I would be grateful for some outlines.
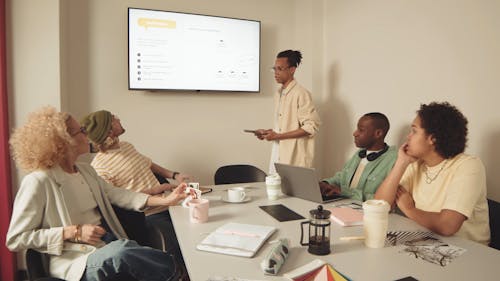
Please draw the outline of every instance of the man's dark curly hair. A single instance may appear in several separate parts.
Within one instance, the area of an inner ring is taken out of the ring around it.
[[[464,115],[454,106],[446,102],[441,103],[433,102],[427,105],[423,103],[417,113],[420,118],[422,127],[428,135],[431,135],[435,140],[435,148],[437,152],[446,159],[451,158],[465,151],[468,131],[467,127],[468,121]]]

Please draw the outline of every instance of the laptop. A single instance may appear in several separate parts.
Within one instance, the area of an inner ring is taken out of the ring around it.
[[[347,197],[341,195],[323,196],[320,189],[319,182],[315,169],[289,165],[278,163],[274,163],[275,167],[278,174],[280,175],[282,184],[282,192],[287,195],[319,203],[327,203],[347,198]]]

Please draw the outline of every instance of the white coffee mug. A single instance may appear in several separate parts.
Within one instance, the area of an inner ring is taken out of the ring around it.
[[[228,201],[233,202],[242,202],[245,198],[246,197],[245,188],[241,187],[236,187],[228,189],[228,198],[227,196]]]
[[[370,248],[380,248],[384,247],[386,237],[387,233],[388,223],[388,213],[390,209],[389,205],[386,201],[382,200],[368,200],[363,203],[363,220],[365,240],[365,245]]]

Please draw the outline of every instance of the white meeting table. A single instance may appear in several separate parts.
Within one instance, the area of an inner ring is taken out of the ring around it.
[[[366,248],[362,241],[340,241],[339,238],[345,236],[362,236],[364,231],[362,226],[343,227],[332,221],[331,228],[331,254],[324,256],[313,255],[307,252],[307,246],[300,246],[300,222],[309,219],[309,211],[319,204],[297,198],[283,196],[274,201],[267,200],[264,183],[225,185],[213,186],[214,191],[205,195],[210,200],[209,219],[207,223],[197,224],[189,223],[189,210],[180,206],[171,207],[170,212],[177,236],[191,281],[201,281],[216,277],[224,277],[251,280],[286,280],[282,274],[317,259],[324,260],[352,280],[394,280],[409,276],[422,280],[500,280],[500,251],[468,240],[456,237],[440,237],[444,242],[466,249],[466,252],[444,267],[401,253],[402,247],[398,246],[375,249]],[[277,230],[265,243],[253,258],[247,258],[200,251],[195,247],[211,232],[229,222],[276,226]],[[260,263],[272,246],[268,242],[280,238],[289,238],[291,243],[289,256],[277,276],[265,275],[260,267]],[[260,205],[282,204],[305,217],[305,219],[285,222],[279,222],[259,208]],[[220,198],[230,186],[247,186],[247,196],[252,197],[249,202],[236,204],[223,202]],[[395,214],[389,214],[389,230],[413,231],[426,229],[405,217]],[[342,201],[323,205],[327,207],[332,207]],[[307,226],[303,229],[307,232]]]

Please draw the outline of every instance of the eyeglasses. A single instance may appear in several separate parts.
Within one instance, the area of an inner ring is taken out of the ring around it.
[[[280,72],[284,71],[289,68],[290,68],[290,66],[286,67],[274,66],[269,69],[273,72]]]
[[[78,131],[73,133],[70,133],[70,136],[73,137],[79,134],[80,133],[84,133],[82,134],[87,135],[87,131],[85,127],[83,126],[81,127],[80,127]]]

